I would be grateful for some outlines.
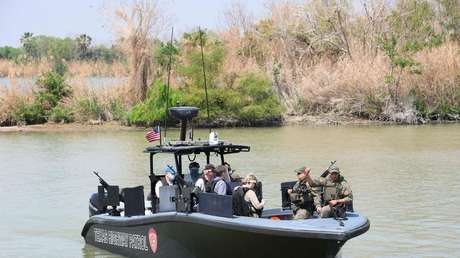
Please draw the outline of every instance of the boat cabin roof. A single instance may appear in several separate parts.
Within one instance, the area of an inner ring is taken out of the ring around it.
[[[143,151],[150,154],[167,153],[171,153],[177,155],[184,155],[206,153],[217,153],[223,155],[242,152],[250,152],[250,147],[246,145],[242,145],[234,144],[222,141],[215,145],[211,145],[207,142],[201,141],[178,141],[176,142],[170,142],[166,145],[160,145],[148,147]]]
[[[183,175],[182,170],[182,155],[196,155],[204,153],[206,157],[206,163],[209,164],[210,160],[211,153],[215,153],[219,155],[221,160],[221,164],[224,164],[224,155],[230,154],[250,151],[250,147],[246,145],[242,145],[234,144],[224,141],[220,141],[216,144],[210,144],[206,141],[175,141],[163,145],[151,146],[146,148],[144,152],[150,154],[150,174],[154,176],[153,161],[153,157],[155,154],[164,153],[173,154],[175,159],[176,170],[179,174]]]

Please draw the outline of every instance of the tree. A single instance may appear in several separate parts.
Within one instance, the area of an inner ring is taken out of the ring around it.
[[[33,33],[29,32],[25,32],[21,38],[20,41],[25,52],[27,58],[31,57],[32,58],[36,59],[39,58],[39,53],[37,43],[35,39],[34,38]]]
[[[122,50],[127,57],[130,68],[130,84],[135,94],[135,100],[140,101],[145,100],[148,87],[153,80],[153,60],[152,55],[154,52],[154,39],[162,29],[161,23],[162,19],[161,13],[159,9],[157,1],[139,0],[134,0],[130,6],[125,8],[119,8],[115,14],[119,21],[116,26],[119,38],[119,42]]]
[[[81,34],[76,38],[77,48],[78,58],[81,59],[85,59],[89,57],[89,53],[88,51],[92,41],[92,38],[89,36],[85,34]]]

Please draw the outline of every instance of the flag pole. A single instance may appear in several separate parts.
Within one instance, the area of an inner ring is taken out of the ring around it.
[[[161,126],[159,125],[158,124],[157,128],[159,131],[160,138],[159,136],[160,140],[159,138],[160,144],[160,146],[162,146],[162,142],[161,131]]]

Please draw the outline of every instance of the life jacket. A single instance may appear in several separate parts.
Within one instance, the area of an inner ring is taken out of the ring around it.
[[[212,184],[211,182],[211,187],[209,192],[212,193],[216,192],[215,191],[215,187],[216,185],[219,181],[223,181],[226,185],[226,195],[232,195],[233,193],[231,187],[231,185],[227,182],[221,178],[218,180],[213,180]]]
[[[233,191],[232,196],[232,204],[233,214],[239,216],[252,216],[251,205],[250,203],[245,201],[244,197],[246,193],[249,189],[245,187],[238,187]]]

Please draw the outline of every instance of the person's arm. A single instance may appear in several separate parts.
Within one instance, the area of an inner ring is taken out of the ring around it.
[[[158,181],[155,186],[155,190],[156,198],[160,198],[159,192],[159,188],[163,185],[161,181]]]
[[[321,202],[320,197],[318,193],[312,189],[310,191],[313,198],[314,205],[316,210],[319,211],[320,211],[321,207]]]
[[[205,184],[203,179],[201,178],[200,178],[195,182],[195,186],[199,188],[202,191],[200,192],[205,192]]]
[[[263,208],[264,206],[264,201],[263,199],[260,203],[254,191],[252,190],[248,190],[246,194],[247,198],[247,201],[249,201],[255,209],[259,210]]]
[[[305,170],[306,174],[306,179],[308,183],[311,187],[315,187],[324,186],[326,182],[325,178],[312,179],[310,175],[310,173],[311,169],[307,167]]]
[[[341,203],[347,204],[351,202],[353,200],[353,196],[352,191],[350,185],[346,182],[342,182],[342,187],[343,185],[342,191],[342,195],[344,196],[341,200],[340,198]]]
[[[220,195],[226,195],[226,185],[224,181],[223,180],[219,180],[219,182],[217,182],[214,190],[215,192],[216,193]]]

